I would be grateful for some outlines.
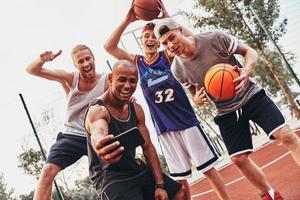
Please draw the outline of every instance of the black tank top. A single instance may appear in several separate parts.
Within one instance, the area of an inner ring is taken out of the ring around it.
[[[105,188],[111,184],[118,181],[127,180],[134,178],[146,170],[146,165],[141,161],[135,158],[135,149],[124,152],[121,160],[117,163],[113,164],[109,164],[102,160],[96,153],[93,149],[91,143],[91,139],[89,134],[88,136],[88,150],[89,168],[89,172],[91,180],[93,184],[96,189],[98,194],[102,193]],[[101,99],[95,99],[90,103],[89,107],[93,105],[98,105],[105,106],[109,112],[110,116],[110,123],[108,124],[109,130],[109,134],[113,134],[115,136],[134,127],[137,127],[137,122],[136,115],[133,103],[129,101],[128,108],[129,114],[127,120],[120,120],[114,117],[106,106]]]

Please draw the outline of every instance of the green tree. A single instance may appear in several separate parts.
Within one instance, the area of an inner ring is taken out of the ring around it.
[[[41,151],[37,151],[31,148],[30,148],[19,155],[18,158],[20,162],[21,163],[17,166],[20,168],[24,168],[23,169],[25,173],[33,176],[37,179],[38,179],[42,169],[43,165],[43,159]]]
[[[170,173],[164,156],[160,154],[158,154],[158,157],[160,164],[162,172],[163,173],[167,175],[171,174]],[[142,154],[138,154],[137,157],[145,163],[146,163],[146,161],[144,155],[145,154],[140,153]]]
[[[64,190],[64,188],[59,188],[63,191],[64,199],[67,200],[99,200],[99,198],[94,189],[92,185],[91,181],[89,177],[85,177],[84,179],[78,180],[75,181],[75,187],[71,189],[67,190]],[[19,199],[22,200],[31,200],[33,199],[34,191],[32,191],[28,194],[24,194],[19,196]],[[60,200],[60,199],[56,190],[53,192],[52,199],[55,200]],[[2,200],[1,196],[0,199]]]
[[[159,161],[161,166],[162,172],[167,175],[169,175],[170,174],[169,169],[168,167],[164,156],[160,154],[158,154]]]
[[[32,200],[34,195],[34,191],[32,191],[27,195],[23,194],[19,196],[19,199],[22,200]]]
[[[89,177],[87,177],[81,180],[77,180],[75,183],[75,188],[71,190],[66,192],[67,196],[67,199],[85,200],[98,200],[99,198],[96,193],[92,185],[91,181]]]
[[[259,81],[264,88],[265,88],[271,93],[275,96],[277,95],[281,88],[280,87],[277,83],[277,82],[274,76],[268,68],[265,61],[261,58],[258,61],[258,62],[257,66],[254,72],[254,74],[259,76],[255,76],[257,81]],[[293,83],[294,82],[290,79],[290,75],[289,73],[285,68],[284,64],[282,63],[282,59],[280,59],[280,56],[278,52],[266,50],[266,55],[271,59],[273,64],[276,65],[277,70],[281,70],[281,75],[289,85]],[[294,62],[294,55],[290,54],[289,58],[287,59],[291,62]]]
[[[13,200],[17,199],[13,196],[14,190],[12,189],[8,189],[2,173],[0,175],[0,199],[3,200]]]
[[[251,5],[253,9],[263,21],[266,27],[270,32],[273,39],[277,42],[286,32],[287,19],[279,20],[280,9],[278,0],[269,0],[265,1],[257,0],[195,0],[195,8],[204,12],[200,14],[192,14],[190,15],[195,27],[208,28],[221,28],[243,40],[258,51],[263,59],[265,64],[270,72],[276,83],[280,88],[286,101],[292,108],[294,116],[300,119],[300,111],[296,109],[296,107],[292,93],[289,87],[293,82],[287,82],[286,80],[292,80],[292,75],[288,72],[286,68],[281,67],[283,62],[280,62],[280,66],[277,65],[279,57],[274,61],[273,57],[269,54],[270,50],[267,50],[269,39],[250,10]],[[278,90],[275,90],[276,86],[271,85],[273,94],[275,96]],[[261,77],[267,75],[258,73]],[[260,81],[264,81],[264,79],[260,79]]]

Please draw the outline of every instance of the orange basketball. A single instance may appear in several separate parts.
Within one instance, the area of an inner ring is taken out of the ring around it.
[[[209,95],[215,101],[227,101],[231,99],[235,96],[235,86],[236,86],[233,82],[233,80],[239,76],[239,72],[235,71],[234,67],[228,64],[224,63],[220,63],[213,66],[208,70],[205,76],[204,83],[206,91]]]
[[[159,6],[158,2],[155,0],[134,0],[134,4],[133,9],[134,12],[137,17],[143,20],[148,21],[155,19],[159,14],[160,12],[158,8]]]

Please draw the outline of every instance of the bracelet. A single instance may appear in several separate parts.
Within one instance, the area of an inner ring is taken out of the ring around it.
[[[165,184],[163,183],[159,183],[161,184],[155,184],[155,189],[161,188],[159,189],[165,189]]]

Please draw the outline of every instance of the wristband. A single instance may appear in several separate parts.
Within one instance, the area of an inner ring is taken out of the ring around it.
[[[161,184],[155,184],[155,189],[161,188],[159,189],[165,189],[165,184],[163,183],[159,183]]]

